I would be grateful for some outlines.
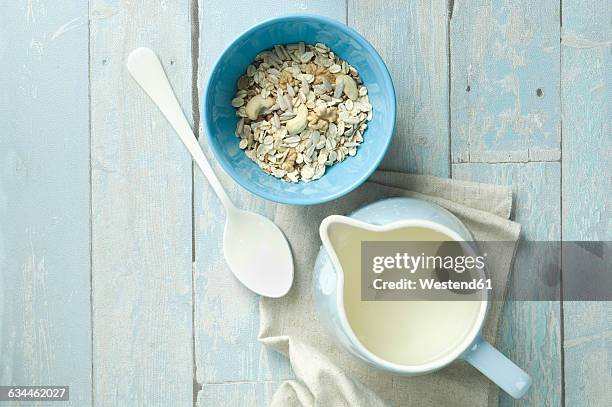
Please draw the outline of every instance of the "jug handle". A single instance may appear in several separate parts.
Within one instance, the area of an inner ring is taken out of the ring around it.
[[[532,382],[529,375],[486,341],[479,335],[469,349],[461,356],[468,362],[491,380],[502,389],[515,399],[521,398],[529,389]]]

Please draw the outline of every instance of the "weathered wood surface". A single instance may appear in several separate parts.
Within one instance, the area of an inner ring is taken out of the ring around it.
[[[542,258],[531,253],[523,245],[523,250],[518,251],[508,293],[508,301],[504,307],[498,339],[498,347],[514,361],[531,375],[534,384],[532,389],[521,401],[515,401],[505,393],[500,393],[500,405],[562,406],[560,305],[559,301],[512,301],[515,297],[524,298],[524,292],[518,292],[532,285],[541,286],[546,279],[547,264],[542,264]],[[515,220],[522,224],[521,235],[522,240],[541,241],[551,241],[558,240],[560,236],[560,163],[505,163],[499,164],[477,163],[453,164],[453,178],[511,186],[513,190]],[[546,293],[558,295],[559,286],[556,286],[556,293]]]
[[[445,177],[449,176],[448,59],[448,25],[446,0],[422,0],[418,1],[394,0],[379,2],[349,0],[348,23],[371,42],[384,59],[391,73],[396,93],[397,107],[396,127],[393,141],[382,165],[385,169],[435,175]]]
[[[90,69],[91,73],[91,132],[93,332],[93,403],[98,406],[184,406],[193,404],[192,276],[192,167],[189,155],[161,114],[131,78],[125,68],[126,56],[136,47],[147,46],[156,50],[187,116],[191,118],[191,61],[190,2],[186,0],[156,3],[146,1],[112,2],[92,0],[90,9],[91,27]]]
[[[559,28],[560,2],[556,0],[528,1],[498,0],[455,0],[450,26],[451,58],[451,109],[452,159],[453,163],[466,162],[493,162],[558,161],[560,156],[559,93]]]
[[[260,382],[242,382],[234,383],[210,384],[204,385],[203,391],[200,392],[200,397],[198,400],[198,405],[207,407],[226,406],[232,407],[237,406],[266,406],[270,403],[275,392],[282,383],[282,381],[270,381]]]
[[[450,23],[451,158],[453,163],[452,174],[455,178],[510,185],[514,188],[515,219],[522,224],[522,239],[531,241],[560,239],[560,166],[558,162],[544,163],[540,161],[558,161],[560,157],[559,38],[560,2],[552,0],[538,2],[488,1],[462,1],[455,0]],[[562,380],[560,304],[556,302],[509,301],[505,305],[500,328],[499,344],[502,350],[533,376],[534,384],[529,394],[520,401],[516,401],[500,392],[500,405],[560,406],[562,402]],[[509,300],[534,287],[542,288],[551,294],[543,283],[545,268],[539,257],[521,250],[516,260]]]
[[[285,359],[257,344],[258,317],[257,298],[237,283],[224,262],[220,245],[224,221],[223,209],[160,114],[123,69],[128,52],[140,45],[156,49],[189,119],[198,117],[199,95],[214,60],[233,37],[259,20],[294,11],[327,15],[353,26],[374,44],[389,66],[397,92],[398,112],[396,136],[382,168],[513,185],[517,216],[525,239],[610,240],[610,128],[611,26],[604,6],[594,1],[424,0],[415,1],[303,0],[124,2],[60,0],[7,3],[0,10],[0,51],[1,83],[0,108],[0,384],[70,384],[72,405],[265,405],[281,381],[292,376]],[[612,305],[603,303],[516,302],[506,304],[499,338],[502,349],[531,373],[536,383],[528,396],[519,402],[500,394],[500,405],[595,406],[611,399]],[[244,192],[215,165],[231,196],[240,206],[272,217],[276,206]],[[523,287],[543,269],[537,259],[524,253],[518,259],[513,285]]]
[[[612,64],[612,29],[609,10],[598,1],[563,0],[563,5],[561,85],[563,116],[562,204],[563,212],[562,233],[564,240],[612,240],[612,180],[610,173],[612,150],[612,141],[610,124]],[[612,302],[564,302],[563,307],[564,327],[565,385],[566,405],[599,406],[612,401]]]
[[[91,404],[90,266],[89,203],[89,173],[88,52],[87,3],[75,0],[62,0],[51,2],[3,2],[0,8],[0,385],[70,385],[71,401],[63,405],[82,406]]]

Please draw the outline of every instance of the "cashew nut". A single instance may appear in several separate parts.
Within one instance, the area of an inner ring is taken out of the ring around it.
[[[290,135],[294,135],[299,133],[303,131],[306,127],[308,123],[308,111],[307,107],[302,103],[297,109],[297,115],[292,119],[286,122],[286,126],[287,130]]]
[[[273,106],[274,102],[272,98],[264,98],[259,94],[251,98],[246,105],[246,114],[250,120],[256,120],[259,114],[264,110]]]
[[[336,84],[342,81],[344,85],[343,90],[344,94],[351,100],[356,100],[359,95],[356,83],[350,76],[346,75],[338,75],[336,79]]]

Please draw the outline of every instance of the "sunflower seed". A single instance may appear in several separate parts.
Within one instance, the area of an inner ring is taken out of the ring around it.
[[[334,64],[329,67],[329,72],[334,73],[339,73],[341,70],[341,66],[336,64]]]
[[[335,85],[335,90],[333,94],[333,97],[337,99],[340,99],[343,94],[344,88],[344,81],[337,81]]]
[[[306,63],[310,61],[314,56],[314,53],[312,52],[303,52],[305,53],[301,54],[299,58],[302,63]]]

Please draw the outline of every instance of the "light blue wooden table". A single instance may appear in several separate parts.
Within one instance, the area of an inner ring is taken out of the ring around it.
[[[612,240],[610,103],[612,92],[610,1],[410,0],[359,1],[185,0],[26,0],[4,2],[0,7],[0,341],[0,384],[70,384],[70,406],[264,406],[279,382],[292,376],[285,360],[257,344],[257,298],[233,280],[221,255],[222,207],[167,124],[123,68],[128,52],[138,46],[150,46],[159,54],[185,111],[199,129],[200,92],[212,63],[230,40],[249,26],[268,17],[297,11],[328,15],[357,29],[373,43],[389,65],[398,94],[398,118],[395,139],[382,168],[511,185],[516,203],[515,217],[522,225],[525,240]],[[528,397],[518,402],[500,395],[500,405],[559,406],[603,406],[612,402],[612,303],[524,302],[507,302],[499,337],[504,351],[532,374],[535,384]],[[246,193],[215,167],[231,196],[243,207],[272,216],[276,206]],[[514,280],[525,282],[542,272],[537,259],[520,254]]]

